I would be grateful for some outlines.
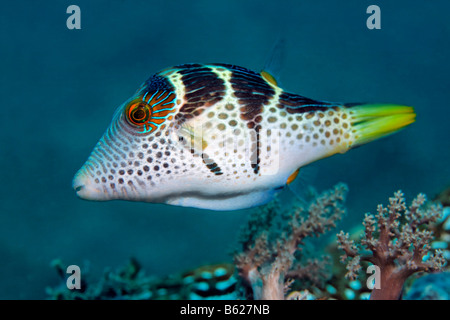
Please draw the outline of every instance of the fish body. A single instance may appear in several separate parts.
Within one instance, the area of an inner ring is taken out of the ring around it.
[[[310,163],[337,153],[343,153],[352,148],[392,133],[413,122],[416,115],[411,107],[388,104],[345,104],[314,100],[282,90],[268,72],[257,73],[242,67],[224,64],[185,64],[166,69],[154,75],[144,82],[134,95],[116,110],[111,124],[73,180],[73,186],[79,197],[91,200],[109,200],[118,199],[149,202],[217,210],[234,210],[260,205],[270,201],[274,195],[295,178],[300,168]]]

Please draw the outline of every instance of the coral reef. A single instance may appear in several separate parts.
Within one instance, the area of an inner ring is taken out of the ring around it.
[[[307,200],[294,201],[290,206],[279,198],[263,207],[255,208],[240,234],[238,248],[233,254],[235,265],[228,263],[206,265],[180,273],[161,277],[146,276],[137,260],[132,259],[124,266],[115,270],[109,269],[97,280],[90,275],[88,266],[82,267],[81,290],[67,289],[65,268],[60,260],[55,260],[53,265],[62,280],[60,285],[46,289],[50,299],[162,299],[166,300],[231,299],[397,299],[403,294],[404,299],[448,299],[449,294],[448,285],[450,273],[446,272],[418,277],[421,271],[438,271],[446,264],[448,268],[450,238],[449,233],[450,207],[445,207],[441,218],[442,208],[438,205],[426,205],[424,195],[419,194],[407,208],[403,194],[398,190],[390,200],[387,207],[379,205],[375,216],[367,214],[361,227],[353,229],[350,235],[342,232],[328,242],[320,244],[320,249],[311,242],[313,238],[321,236],[335,225],[345,212],[344,203],[347,190],[345,185],[341,184],[319,195],[312,190]],[[366,283],[366,277],[357,277],[359,271],[371,263],[380,267],[380,288],[370,291]],[[348,262],[345,267],[339,260]],[[432,254],[433,249],[440,249]]]
[[[441,270],[445,262],[442,251],[438,250],[434,253],[430,253],[430,245],[433,235],[427,228],[431,223],[435,223],[442,214],[442,207],[438,205],[431,205],[424,209],[426,198],[422,193],[413,200],[410,206],[406,207],[403,193],[399,190],[390,199],[387,208],[382,205],[378,206],[376,216],[366,214],[363,224],[365,229],[359,245],[342,231],[338,235],[339,248],[345,251],[341,261],[347,262],[347,272],[346,277],[355,280],[361,268],[361,261],[367,261],[379,268],[380,280],[374,287],[370,298],[374,300],[381,299],[392,300],[400,298],[406,279],[415,273],[424,271],[428,272]]]
[[[433,231],[435,238],[431,245],[433,249],[439,249],[443,250],[444,256],[447,262],[447,269],[449,268],[450,262],[450,203],[449,198],[436,197],[435,201],[440,202],[444,206],[442,218],[440,218],[437,222],[430,226],[430,230]],[[441,193],[441,195],[444,194],[450,195],[450,188]]]
[[[406,300],[450,300],[450,272],[441,272],[443,273],[430,274],[426,275],[415,280],[412,285],[409,289],[404,298]]]
[[[450,207],[450,187],[447,187],[447,188],[440,192],[434,199],[434,201],[439,202],[445,207]]]
[[[140,299],[138,300],[149,299],[152,295],[153,288],[155,285],[155,279],[150,277],[146,277],[141,270],[140,264],[133,258],[123,267],[117,270],[106,270],[102,278],[96,282],[88,278],[89,269],[86,265],[82,267],[81,286],[80,290],[74,289],[68,289],[66,285],[66,269],[61,260],[57,259],[52,261],[52,265],[56,270],[62,281],[57,287],[46,289],[47,293],[51,299],[62,300],[110,300],[114,299],[127,300]]]
[[[62,281],[59,286],[46,288],[49,299],[64,300],[178,300],[221,299],[236,299],[235,290],[237,280],[234,276],[234,266],[230,264],[217,264],[204,266],[181,273],[159,278],[146,276],[139,263],[133,257],[126,265],[116,270],[107,269],[98,281],[89,276],[89,271],[82,273],[80,290],[68,289],[66,285],[66,269],[60,260],[55,260],[52,264]],[[83,266],[82,270],[89,269]]]
[[[323,258],[310,260],[299,257],[306,237],[318,236],[335,227],[336,221],[340,219],[345,211],[343,204],[345,200],[347,188],[344,184],[338,184],[333,190],[325,192],[315,198],[307,205],[298,203],[290,209],[285,209],[276,201],[269,204],[264,207],[257,209],[250,219],[247,227],[242,233],[240,240],[240,247],[236,252],[234,258],[238,272],[244,283],[250,290],[248,297],[255,299],[283,299],[287,296],[296,298],[305,297],[304,293],[288,293],[295,278],[315,284],[329,276],[326,267],[327,260]]]

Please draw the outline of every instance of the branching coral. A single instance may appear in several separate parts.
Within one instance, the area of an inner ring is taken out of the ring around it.
[[[422,271],[436,271],[441,269],[445,262],[441,251],[437,250],[434,254],[430,254],[430,242],[433,237],[432,231],[426,230],[430,223],[435,223],[442,213],[442,206],[432,205],[425,209],[424,205],[426,201],[425,195],[419,194],[412,202],[410,206],[406,207],[403,193],[399,190],[390,199],[387,208],[382,205],[378,205],[376,216],[366,214],[363,224],[365,231],[358,246],[354,241],[349,239],[349,235],[341,231],[338,235],[339,248],[346,253],[340,258],[343,262],[348,261],[347,268],[348,272],[346,278],[355,279],[361,268],[360,261],[368,261],[379,268],[380,276],[380,284],[373,289],[371,296],[372,300],[383,299],[390,300],[399,299],[406,279],[414,273]]]
[[[291,283],[290,278],[307,278],[314,283],[324,275],[324,265],[326,261],[313,260],[307,262],[305,267],[301,265],[295,255],[301,251],[306,237],[318,236],[335,227],[336,221],[340,219],[345,211],[343,206],[347,189],[345,185],[339,184],[332,190],[324,193],[312,200],[308,206],[300,205],[294,206],[292,210],[284,210],[275,202],[260,209],[251,217],[247,228],[243,233],[240,240],[241,249],[237,251],[234,257],[239,274],[251,289],[254,299],[284,299]]]

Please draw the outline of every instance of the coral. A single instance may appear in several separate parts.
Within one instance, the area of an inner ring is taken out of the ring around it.
[[[445,207],[450,207],[450,187],[447,187],[447,188],[440,192],[434,199],[434,201],[440,202]]]
[[[405,300],[450,300],[450,272],[440,272],[442,273],[430,274],[426,275],[415,280],[405,295]]]
[[[450,188],[447,188],[440,193],[437,197],[435,197],[434,201],[439,202],[443,205],[443,216],[433,225],[431,229],[435,235],[435,239],[432,244],[432,248],[438,249],[442,249],[444,252],[444,257],[447,262],[446,269],[450,271],[449,267],[450,263]]]
[[[235,289],[237,280],[234,276],[234,266],[228,263],[208,265],[184,272],[159,278],[146,276],[138,262],[132,258],[126,265],[116,270],[107,269],[99,280],[95,280],[90,276],[86,266],[82,267],[81,290],[67,289],[65,268],[59,258],[52,263],[62,281],[57,287],[48,287],[46,291],[51,299],[66,300],[168,300],[224,299],[235,299]]]
[[[284,299],[290,290],[293,281],[290,279],[301,279],[316,284],[322,279],[330,276],[326,271],[326,259],[318,259],[303,261],[298,255],[303,249],[305,238],[318,236],[335,227],[336,221],[340,219],[345,211],[343,205],[348,188],[343,184],[338,184],[333,190],[325,192],[315,198],[307,205],[298,203],[290,209],[282,209],[278,200],[256,210],[249,220],[248,226],[242,233],[240,240],[240,248],[235,253],[234,258],[237,269],[240,276],[251,291],[251,296],[255,299]],[[305,293],[297,294],[290,293],[290,297],[304,297]]]
[[[335,300],[368,300],[370,297],[370,291],[367,287],[364,282],[359,279],[356,279],[350,282],[345,276],[347,270],[345,266],[340,262],[340,258],[343,252],[338,247],[335,236],[331,238],[326,247],[326,252],[331,258],[332,272],[332,276],[326,283],[324,287],[324,292],[322,292],[322,296]],[[357,228],[352,228],[350,231],[350,239],[358,239],[363,231],[363,228],[358,226]]]
[[[265,206],[256,208],[240,235],[239,249],[234,252],[235,265],[228,263],[206,265],[187,271],[161,277],[147,276],[134,258],[117,270],[107,269],[101,277],[93,279],[86,265],[82,267],[81,290],[69,290],[66,285],[67,271],[59,259],[52,263],[61,278],[61,284],[46,290],[51,299],[190,299],[294,299],[299,300],[312,299],[398,299],[404,290],[406,299],[442,299],[449,295],[447,287],[449,272],[415,279],[411,275],[420,271],[438,271],[446,263],[440,250],[431,255],[432,249],[448,249],[450,207],[444,208],[444,217],[440,218],[442,208],[438,205],[425,206],[425,195],[419,195],[408,208],[400,190],[391,198],[387,207],[379,205],[376,216],[367,214],[363,224],[352,232],[352,237],[340,232],[336,246],[336,239],[326,241],[326,251],[321,255],[311,242],[312,238],[321,236],[333,227],[345,212],[343,205],[347,189],[345,185],[339,184],[331,190],[318,195],[312,192],[308,200],[296,201],[290,206],[279,198]],[[358,272],[370,263],[380,266],[381,288],[370,292],[362,278],[356,279]],[[340,258],[348,262],[346,267],[338,261],[343,249],[345,254]]]
[[[71,290],[67,288],[65,279],[67,276],[65,272],[66,269],[58,258],[52,262],[53,267],[55,268],[62,281],[60,285],[54,288],[47,288],[46,290],[51,299],[64,300],[121,300],[137,299],[141,300],[151,298],[155,283],[155,279],[147,277],[142,273],[140,265],[135,259],[131,259],[124,267],[114,271],[110,270],[106,270],[102,278],[96,282],[89,280],[88,271],[85,265],[82,269],[81,286],[80,290],[73,289]]]
[[[371,299],[376,300],[383,299],[390,300],[399,299],[406,279],[415,273],[423,271],[428,272],[440,270],[446,262],[440,250],[430,254],[430,242],[434,234],[426,228],[432,223],[436,223],[442,212],[442,206],[433,204],[425,208],[426,196],[420,193],[412,202],[410,206],[406,207],[403,193],[398,190],[390,200],[386,209],[383,205],[378,205],[376,216],[366,214],[363,224],[365,229],[359,245],[342,231],[338,235],[339,248],[343,250],[342,262],[347,262],[347,272],[346,277],[354,280],[361,268],[361,261],[368,261],[379,268],[380,276],[380,283],[376,284],[371,294]]]

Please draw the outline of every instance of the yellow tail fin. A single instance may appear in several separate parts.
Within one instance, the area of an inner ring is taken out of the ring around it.
[[[361,145],[366,143],[394,133],[410,124],[414,122],[416,116],[413,107],[390,104],[363,104],[352,106],[348,109],[352,123],[352,128],[355,135],[355,141],[352,146],[353,147]]]

